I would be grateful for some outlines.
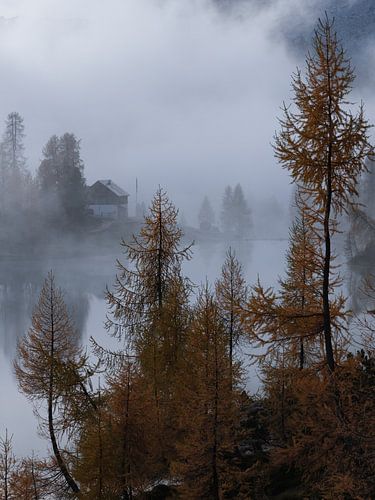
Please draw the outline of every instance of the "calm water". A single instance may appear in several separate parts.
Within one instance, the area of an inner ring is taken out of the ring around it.
[[[87,345],[89,337],[93,336],[101,344],[110,347],[115,347],[115,341],[108,337],[103,325],[106,313],[106,304],[104,298],[104,292],[106,285],[110,286],[115,276],[115,258],[121,256],[120,252],[116,255],[86,258],[81,257],[36,261],[28,260],[16,261],[9,260],[0,264],[0,429],[2,436],[7,428],[9,433],[14,435],[13,442],[16,454],[29,454],[34,450],[36,454],[44,455],[47,443],[38,436],[36,419],[33,414],[32,406],[18,390],[13,373],[13,361],[16,350],[17,339],[27,331],[34,305],[37,301],[42,281],[50,269],[54,271],[57,283],[64,291],[66,301],[73,314],[83,345]],[[283,273],[285,252],[287,247],[287,241],[254,241],[231,244],[243,266],[245,277],[249,283],[254,283],[259,275],[264,285],[275,285],[278,275]],[[222,243],[195,245],[193,259],[185,265],[185,271],[194,283],[199,284],[207,280],[212,283],[218,276],[229,244]]]

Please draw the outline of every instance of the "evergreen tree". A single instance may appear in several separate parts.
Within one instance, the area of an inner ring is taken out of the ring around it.
[[[223,232],[232,237],[241,238],[249,236],[252,226],[251,217],[251,213],[246,202],[241,185],[237,184],[233,190],[229,185],[225,189],[222,206],[221,220]]]
[[[299,71],[293,76],[293,83],[295,112],[285,104],[283,108],[284,116],[280,121],[282,130],[276,137],[275,152],[282,165],[290,171],[293,180],[307,196],[310,208],[308,222],[319,236],[323,258],[322,269],[322,307],[326,362],[329,371],[333,372],[335,368],[335,356],[332,335],[333,324],[331,315],[330,296],[333,291],[333,278],[331,239],[333,234],[337,231],[335,217],[347,209],[357,194],[357,184],[361,173],[365,169],[364,160],[372,151],[368,141],[368,125],[365,119],[362,105],[357,115],[353,115],[347,107],[347,98],[354,78],[354,74],[329,20],[320,21],[314,36],[314,52],[308,55],[306,60],[307,68],[305,81]]]
[[[84,175],[84,166],[80,156],[80,141],[76,139],[74,134],[67,133],[59,138],[55,135],[50,138],[43,150],[43,154],[44,158],[41,163],[38,170],[38,179],[40,188],[43,195],[43,200],[48,211],[52,210],[54,214],[53,218],[59,218],[63,215],[68,225],[73,226],[82,221],[85,212],[86,198],[86,189]]]
[[[86,195],[85,180],[83,174],[84,166],[80,156],[80,141],[76,138],[74,134],[66,133],[60,138],[61,158],[60,195],[62,204],[70,224],[74,223],[81,220],[83,216],[86,202]]]
[[[202,203],[198,214],[198,218],[200,229],[205,230],[210,230],[214,224],[215,222],[215,215],[210,202],[207,196],[205,196]]]
[[[28,208],[30,183],[30,176],[26,169],[26,160],[24,154],[24,128],[23,119],[16,111],[8,115],[5,124],[5,129],[0,147],[0,169],[1,179],[0,188],[1,206],[3,215],[13,217],[23,211],[23,209]]]
[[[233,220],[234,215],[233,212],[233,192],[232,187],[228,185],[225,189],[222,204],[221,221],[222,225],[222,229],[224,233],[228,233],[232,230]]]
[[[241,238],[246,237],[250,235],[252,225],[251,218],[251,213],[244,196],[242,188],[240,184],[237,184],[233,191],[233,198],[232,202],[233,206],[233,227],[232,231],[237,238]]]
[[[25,137],[23,119],[18,112],[13,112],[8,115],[5,126],[5,131],[3,136],[2,147],[3,159],[7,167],[12,170],[21,172],[25,169],[26,160],[24,154],[24,145],[23,141]]]

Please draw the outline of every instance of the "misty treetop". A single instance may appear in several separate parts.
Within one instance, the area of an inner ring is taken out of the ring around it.
[[[86,194],[86,185],[84,175],[84,166],[80,154],[80,141],[71,133],[65,133],[62,137],[52,136],[43,149],[43,159],[34,178],[31,174],[25,153],[24,139],[26,134],[23,119],[19,113],[13,112],[8,115],[5,124],[5,128],[0,145],[0,218],[2,249],[3,253],[18,251],[23,254],[26,242],[31,253],[40,245],[43,239],[42,234],[47,228],[50,232],[74,230],[84,225],[87,219]]]
[[[198,215],[199,226],[201,230],[206,231],[210,231],[215,223],[215,214],[211,204],[208,197],[205,196],[200,207]]]
[[[24,127],[23,118],[16,112],[12,112],[7,117],[5,124],[5,128],[0,145],[0,173],[1,177],[0,190],[0,216],[3,220],[7,220],[12,214],[17,215],[30,209],[33,191],[34,186],[30,175],[26,167],[26,159],[24,155]]]
[[[43,159],[39,167],[37,175],[37,180],[45,200],[47,210],[57,211],[58,217],[64,216],[68,225],[76,225],[82,222],[86,206],[86,185],[84,175],[84,167],[83,162],[80,156],[80,141],[76,138],[74,134],[66,133],[60,138],[55,135],[51,137],[43,149]]]
[[[223,232],[227,235],[237,238],[248,237],[251,233],[252,226],[251,211],[245,198],[241,185],[237,184],[234,188],[228,185],[225,189],[222,201],[221,222]]]

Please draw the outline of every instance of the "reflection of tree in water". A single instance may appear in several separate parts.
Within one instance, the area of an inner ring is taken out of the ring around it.
[[[193,258],[187,271],[188,276],[197,284],[204,282],[206,277],[213,283],[220,275],[222,266],[225,260],[227,251],[231,248],[235,253],[237,259],[241,264],[245,278],[248,274],[249,266],[252,260],[253,243],[249,240],[230,239],[226,241],[214,242],[209,241],[201,242],[193,247]],[[189,268],[193,270],[191,276],[189,273]],[[196,267],[200,264],[201,268]]]
[[[0,263],[0,348],[9,359],[13,358],[18,338],[26,332],[29,326],[33,309],[38,299],[43,280],[51,268],[55,274],[57,285],[63,290],[66,303],[71,312],[80,339],[85,330],[90,308],[90,294],[103,299],[106,285],[112,283],[114,271],[114,257],[98,259],[70,259],[45,262],[41,261],[4,261]]]
[[[230,247],[234,253],[236,258],[239,262],[241,264],[244,277],[248,276],[249,272],[249,266],[252,260],[253,246],[253,242],[248,239],[238,239],[234,240],[228,241],[221,251],[221,258],[222,266],[226,258],[226,254]]]

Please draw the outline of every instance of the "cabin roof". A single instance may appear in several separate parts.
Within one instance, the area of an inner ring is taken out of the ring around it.
[[[129,196],[129,194],[111,180],[109,179],[106,179],[102,180],[98,180],[97,182],[101,183],[103,185],[117,196]]]

